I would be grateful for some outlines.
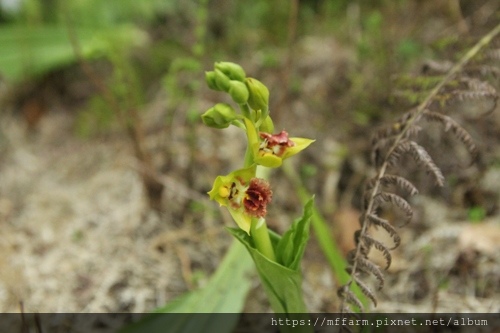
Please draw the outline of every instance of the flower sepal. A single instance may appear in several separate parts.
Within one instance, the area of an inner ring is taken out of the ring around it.
[[[269,91],[267,87],[263,83],[256,79],[252,78],[246,78],[245,83],[249,91],[249,96],[248,103],[252,109],[256,111],[260,111],[262,119],[263,120],[268,116],[269,112]]]
[[[215,69],[219,70],[227,76],[232,80],[235,80],[243,82],[245,80],[246,74],[243,68],[239,65],[235,63],[229,62],[217,62],[213,65]]]
[[[249,97],[249,92],[245,84],[242,82],[234,80],[230,80],[230,86],[228,92],[231,97],[235,102],[239,104],[243,104],[247,102]]]
[[[214,106],[201,115],[202,120],[204,124],[210,127],[220,129],[227,128],[238,117],[235,110],[228,104],[224,103],[218,103]]]
[[[205,79],[207,84],[210,89],[218,91],[223,91],[217,85],[215,81],[215,72],[213,71],[206,71],[205,74]]]

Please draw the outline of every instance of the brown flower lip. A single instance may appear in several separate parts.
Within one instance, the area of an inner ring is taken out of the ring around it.
[[[246,213],[254,217],[264,217],[267,213],[267,205],[272,199],[272,192],[270,188],[269,183],[263,179],[257,178],[253,178],[250,182],[249,186],[246,192],[246,196],[244,200],[244,205]]]
[[[261,149],[265,151],[272,151],[275,155],[279,156],[283,155],[286,148],[292,147],[296,144],[289,139],[287,132],[283,130],[279,133],[274,135],[268,133],[260,132],[260,136],[264,141],[264,145]]]
[[[295,145],[293,141],[290,140],[287,132],[283,130],[278,134],[273,134],[273,135],[268,133],[260,132],[260,137],[263,139],[267,140],[269,146],[281,145],[287,147],[291,147]]]

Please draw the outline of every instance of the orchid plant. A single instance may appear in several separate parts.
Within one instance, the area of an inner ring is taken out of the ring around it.
[[[274,134],[274,126],[269,110],[269,90],[261,81],[247,77],[242,67],[237,64],[229,62],[217,62],[213,71],[206,72],[206,82],[211,89],[228,93],[237,105],[239,111],[227,103],[219,103],[205,112],[201,118],[205,125],[218,129],[223,129],[233,125],[245,131],[247,140],[247,147],[242,168],[228,174],[216,177],[212,189],[208,193],[211,199],[227,208],[238,228],[228,228],[229,232],[245,246],[252,257],[271,305],[274,311],[287,317],[294,313],[307,313],[301,290],[302,276],[300,272],[300,264],[309,235],[309,227],[313,204],[312,199],[305,205],[303,216],[295,220],[288,231],[281,236],[269,230],[266,221],[267,207],[272,200],[272,191],[270,183],[263,176],[265,169],[280,167],[285,159],[297,154],[309,146],[315,140],[303,138],[290,137],[285,130]]]

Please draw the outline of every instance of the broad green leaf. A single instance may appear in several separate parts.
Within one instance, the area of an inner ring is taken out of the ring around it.
[[[67,28],[63,25],[42,25],[38,26],[20,25],[7,25],[0,27],[0,72],[7,80],[18,81],[26,77],[43,74],[55,68],[74,63],[76,58],[68,36]],[[123,44],[127,38],[130,43],[125,45],[137,45],[136,41],[142,38],[139,29],[128,25],[121,25],[109,30],[86,29],[75,27],[76,36],[84,57],[89,57],[106,53],[109,46],[109,35],[116,39]]]
[[[62,26],[37,26],[17,25],[15,26],[4,26],[0,27],[0,73],[10,80],[19,80],[26,76],[42,73],[54,68],[74,61],[75,57],[69,41],[66,29]],[[80,42],[85,45],[89,42],[92,34],[88,31],[81,31],[78,35]]]
[[[313,205],[314,199],[313,197],[305,204],[304,209],[303,216],[295,221],[288,231],[283,235],[276,248],[277,261],[289,268],[296,271],[300,269],[300,263],[304,253],[310,233],[310,222],[313,211]]]
[[[190,333],[195,332],[218,333],[232,332],[243,308],[251,283],[253,268],[252,260],[243,246],[235,241],[228,251],[223,261],[207,285],[201,289],[186,294],[163,307],[158,309],[152,314],[146,316],[138,322],[123,329],[118,333]],[[216,313],[228,313],[224,320],[220,320],[220,315],[216,317]]]

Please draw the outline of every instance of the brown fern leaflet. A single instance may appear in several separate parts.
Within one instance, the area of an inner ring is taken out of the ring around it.
[[[421,78],[417,81],[433,88],[418,100],[419,104],[401,116],[396,122],[375,132],[372,139],[371,159],[377,174],[367,182],[363,198],[363,211],[359,220],[361,228],[354,235],[356,248],[348,253],[347,260],[349,265],[346,270],[350,276],[350,281],[338,289],[338,294],[342,301],[340,308],[343,314],[350,315],[357,309],[363,312],[363,304],[354,291],[353,284],[376,306],[377,300],[375,293],[363,279],[368,276],[374,277],[377,282],[377,289],[382,289],[385,281],[383,271],[390,267],[392,260],[390,251],[401,245],[401,239],[394,225],[403,226],[410,222],[413,216],[413,211],[408,201],[401,195],[410,196],[418,195],[418,189],[407,179],[397,174],[401,167],[401,159],[405,156],[410,157],[419,168],[429,174],[437,186],[444,186],[445,178],[441,170],[424,147],[415,141],[422,129],[417,123],[424,121],[437,123],[444,132],[448,132],[461,142],[469,152],[472,163],[479,158],[479,150],[470,134],[457,122],[439,109],[454,102],[472,99],[493,101],[491,110],[495,109],[499,94],[492,85],[481,78],[481,75],[497,75],[500,71],[497,67],[488,65],[482,66],[476,61],[471,61],[484,47],[489,45],[492,40],[500,31],[500,24],[484,37],[464,55],[457,64],[433,62],[429,72],[433,75],[429,81]],[[394,244],[392,248],[372,237],[368,231],[372,228],[381,228],[388,233]],[[380,216],[381,208],[393,208],[401,213],[400,221],[389,221]],[[379,251],[385,259],[385,267],[380,267],[368,259],[368,254],[371,249]],[[481,59],[499,59],[499,49],[490,50],[481,53]],[[436,74],[443,74],[446,70],[446,75],[436,76]]]

